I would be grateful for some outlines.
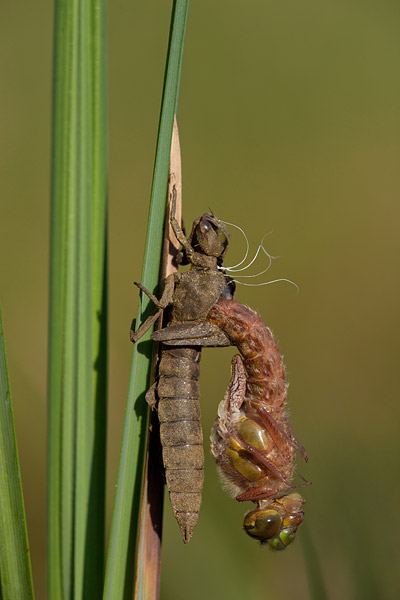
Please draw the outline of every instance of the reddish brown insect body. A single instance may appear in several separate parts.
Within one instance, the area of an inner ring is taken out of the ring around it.
[[[222,476],[239,501],[254,501],[259,507],[246,515],[243,526],[249,535],[269,544],[276,549],[284,549],[294,538],[297,528],[303,520],[302,497],[296,493],[290,493],[294,488],[290,482],[295,472],[294,460],[297,449],[307,461],[307,456],[304,449],[294,437],[285,406],[287,387],[284,377],[283,361],[271,332],[258,315],[247,307],[231,299],[220,298],[208,313],[207,320],[219,327],[242,354],[244,361],[237,354],[232,361],[233,377],[224,399],[219,405],[218,416],[211,435],[211,449]]]

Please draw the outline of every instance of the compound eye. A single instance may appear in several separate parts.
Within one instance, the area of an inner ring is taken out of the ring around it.
[[[215,222],[209,220],[205,217],[205,218],[201,219],[200,224],[202,233],[207,233],[212,230],[216,233],[219,242],[225,247],[228,243],[228,239],[226,235],[218,226]]]
[[[275,550],[284,550],[294,540],[296,531],[282,530],[279,535],[271,539],[267,540],[267,543]]]
[[[226,247],[228,244],[228,239],[224,232],[219,229],[218,228],[217,233],[219,242],[221,243],[223,247]]]
[[[258,510],[252,511],[245,516],[243,526],[247,534],[252,537],[264,542],[273,537],[279,532],[282,523],[280,515],[275,511],[270,509],[268,510]]]

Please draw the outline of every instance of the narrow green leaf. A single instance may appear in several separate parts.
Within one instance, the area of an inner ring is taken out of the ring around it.
[[[2,600],[14,600],[19,597],[28,600],[34,597],[26,523],[16,439],[15,433],[4,336],[2,317],[0,308],[0,587]]]
[[[48,485],[48,588],[51,599],[66,598],[100,597],[103,583],[104,541],[105,434],[106,426],[106,131],[105,108],[105,0],[55,0],[55,32],[53,142],[51,232],[49,351],[49,444]]]
[[[311,600],[326,600],[328,596],[321,567],[320,558],[314,543],[312,535],[307,525],[302,525],[302,539],[304,551],[304,558],[308,577],[310,597]]]
[[[108,600],[119,600],[132,595],[134,586],[135,556],[137,549],[143,478],[143,469],[147,437],[148,421],[148,409],[144,396],[150,382],[150,375],[152,348],[148,333],[134,348],[119,468],[117,489],[115,501],[107,565],[104,598]],[[144,262],[141,282],[151,291],[155,291],[158,281],[163,235],[163,226],[173,123],[177,102],[188,7],[188,0],[175,0],[173,6],[162,102],[154,170]],[[146,297],[142,296],[137,320],[139,324],[153,310]]]
[[[154,410],[151,414],[151,422],[148,434],[148,447],[146,452],[145,467],[138,545],[136,560],[136,578],[135,597],[150,600],[155,600],[159,599],[160,587],[162,548],[162,534],[164,491],[165,485],[162,464],[162,451],[160,437],[160,427],[157,414]],[[175,118],[171,144],[167,198],[167,211],[165,217],[163,252],[159,277],[160,282],[164,281],[166,277],[177,270],[175,259],[180,246],[178,241],[174,239],[171,225],[168,226],[173,192],[176,188],[175,207],[175,217],[181,224],[182,202],[182,167],[178,126]]]

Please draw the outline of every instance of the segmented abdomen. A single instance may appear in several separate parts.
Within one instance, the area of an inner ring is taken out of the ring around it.
[[[200,418],[199,391],[199,364],[202,351],[197,347],[174,347],[163,344],[161,359],[159,366],[158,395],[158,413],[160,425],[160,435],[163,451],[163,461],[165,469],[166,481],[174,514],[180,527],[184,541],[188,542],[197,523],[199,514],[204,475],[203,469],[204,465],[203,440]]]
[[[298,527],[303,522],[304,514],[302,508],[304,501],[300,494],[291,492],[295,487],[290,483],[294,473],[294,461],[296,448],[302,453],[303,458],[307,458],[304,448],[295,440],[285,409],[287,385],[284,380],[284,370],[283,361],[271,332],[258,315],[250,309],[231,299],[220,298],[208,313],[207,320],[217,325],[240,351],[244,360],[237,354],[232,361],[233,374],[224,399],[219,405],[217,418],[211,433],[211,449],[223,480],[239,501],[251,501],[257,504],[257,508],[249,512],[244,518],[243,527],[247,534],[277,550],[283,550],[293,541]]]
[[[296,450],[285,406],[287,387],[284,377],[284,365],[272,333],[259,316],[249,308],[231,299],[220,298],[208,313],[207,319],[218,326],[238,349],[244,359],[232,361],[236,366],[236,377],[241,376],[235,383],[235,375],[218,410],[219,417],[212,432],[212,453],[225,478],[238,487],[242,494],[236,497],[241,501],[250,499],[256,501],[266,498],[270,498],[289,489],[294,470],[294,459]],[[237,369],[243,363],[246,371],[241,375]],[[237,394],[243,380],[245,379],[244,390]]]
[[[247,394],[264,401],[272,408],[276,409],[284,405],[287,389],[287,385],[284,379],[285,375],[283,361],[274,338],[270,330],[256,313],[249,308],[232,299],[220,298],[208,313],[207,320],[217,325],[229,338],[242,354],[247,373]]]

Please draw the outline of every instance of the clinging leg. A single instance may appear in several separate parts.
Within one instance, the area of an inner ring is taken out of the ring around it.
[[[194,251],[190,243],[186,237],[180,225],[175,217],[176,207],[176,201],[177,193],[175,185],[172,192],[171,214],[170,217],[170,223],[173,230],[175,236],[184,249],[188,260],[190,261],[190,257],[193,255]]]
[[[134,332],[132,329],[130,333],[130,338],[133,343],[136,343],[150,328],[158,319],[161,316],[162,312],[172,301],[176,279],[180,275],[176,273],[173,273],[166,278],[164,286],[164,290],[160,300],[159,300],[146,288],[141,284],[135,281],[134,283],[140,290],[148,296],[158,309],[156,313],[147,318],[145,322]]]

